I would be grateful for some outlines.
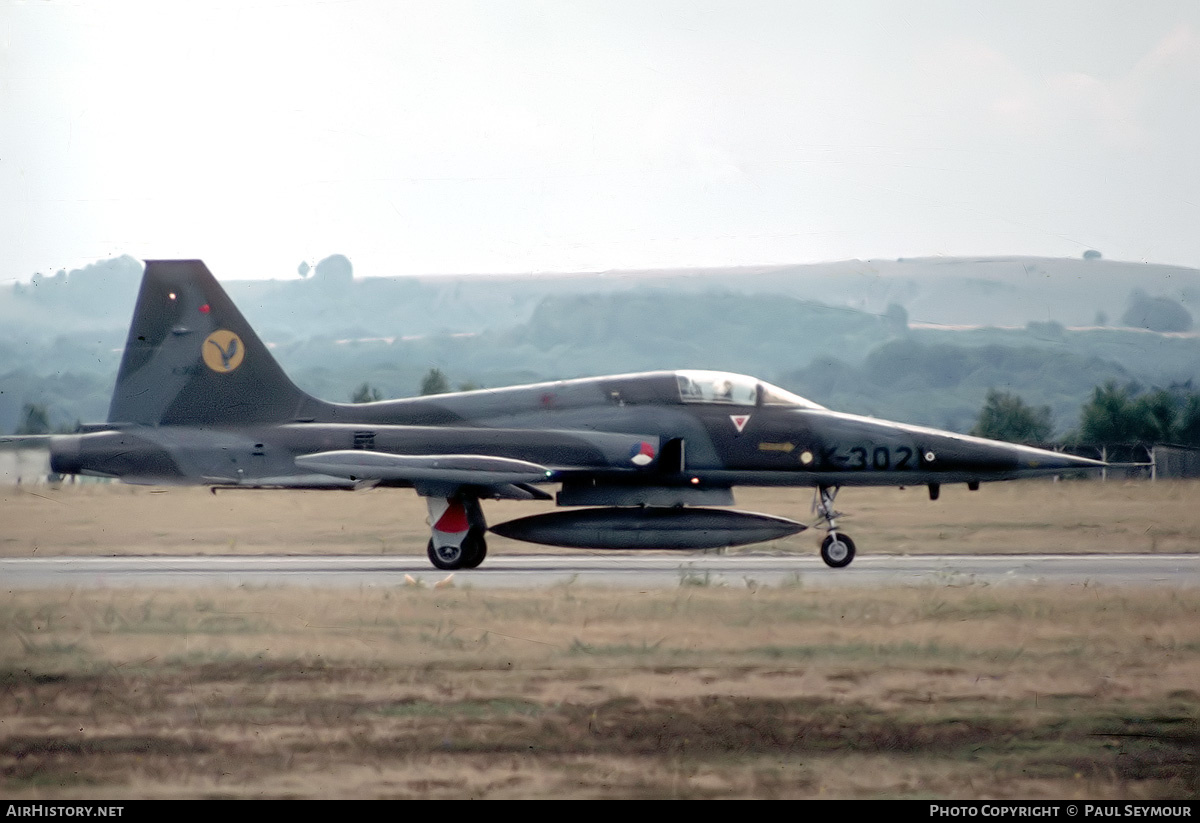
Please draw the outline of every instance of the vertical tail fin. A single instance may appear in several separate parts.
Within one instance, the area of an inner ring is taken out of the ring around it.
[[[312,417],[323,404],[293,384],[202,261],[195,260],[147,261],[108,416],[108,422],[150,425],[202,425],[281,422]]]

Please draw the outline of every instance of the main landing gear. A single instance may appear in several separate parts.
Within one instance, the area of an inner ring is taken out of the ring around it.
[[[485,519],[478,499],[473,497],[458,497],[450,498],[426,497],[432,535],[427,547],[427,554],[433,565],[439,569],[446,570],[472,569],[478,567],[486,557],[487,549],[485,536],[487,528]]]
[[[847,566],[854,560],[856,549],[853,539],[837,530],[836,519],[842,515],[834,510],[833,506],[839,487],[835,486],[821,486],[817,490],[814,500],[813,508],[818,517],[818,523],[826,525],[828,533],[822,542],[820,552],[823,561],[832,568],[842,568]]]

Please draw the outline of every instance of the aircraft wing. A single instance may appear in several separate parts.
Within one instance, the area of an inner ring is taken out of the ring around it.
[[[359,450],[334,450],[299,456],[294,461],[302,470],[358,481],[366,480],[411,482],[415,485],[493,486],[555,482],[558,474],[555,470],[532,462],[495,456],[464,454],[424,455],[405,455]]]

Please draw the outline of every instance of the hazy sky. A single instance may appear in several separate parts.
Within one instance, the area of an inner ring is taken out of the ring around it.
[[[138,257],[203,257],[220,277],[293,277],[300,262],[345,253],[359,274],[584,270],[996,253],[1074,256],[1094,247],[1109,258],[1200,266],[1200,2],[1158,2],[904,2],[491,1],[73,2],[0,0],[0,283],[125,253]]]

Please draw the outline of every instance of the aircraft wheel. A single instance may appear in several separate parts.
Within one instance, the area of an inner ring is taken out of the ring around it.
[[[472,569],[478,567],[486,557],[487,551],[486,542],[481,530],[472,529],[464,538],[460,546],[435,546],[432,538],[427,545],[427,553],[431,562],[438,569],[451,571],[463,569]]]
[[[847,566],[854,560],[856,548],[854,542],[847,536],[839,532],[834,532],[826,536],[821,545],[821,557],[826,564],[833,568],[842,568]]]
[[[487,547],[485,538],[482,530],[472,529],[465,540],[463,547],[466,557],[461,568],[472,569],[477,568],[487,556]]]
[[[427,554],[430,560],[435,567],[442,570],[453,571],[468,567],[467,562],[469,555],[466,549],[467,540],[463,546],[436,546],[431,538],[427,547]]]

